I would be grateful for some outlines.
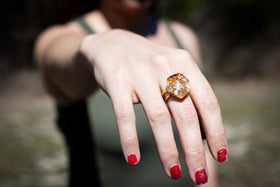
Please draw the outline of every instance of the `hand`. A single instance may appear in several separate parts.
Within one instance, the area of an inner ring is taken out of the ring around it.
[[[93,64],[95,77],[96,81],[111,99],[113,106],[118,127],[122,149],[125,157],[129,163],[134,164],[140,161],[140,154],[136,128],[136,122],[133,107],[133,103],[141,103],[148,119],[158,150],[161,162],[166,173],[169,177],[176,178],[180,177],[180,166],[177,149],[172,131],[171,118],[171,114],[174,119],[179,135],[184,152],[184,158],[191,178],[196,184],[204,183],[207,179],[207,175],[202,177],[198,174],[206,174],[207,170],[205,159],[205,153],[199,125],[199,116],[213,157],[217,160],[222,161],[219,152],[226,155],[227,149],[227,143],[218,102],[209,84],[188,52],[183,50],[168,48],[151,42],[145,38],[129,32],[121,30],[113,30],[105,33],[92,35],[87,36],[83,41],[80,48],[82,54]],[[191,88],[190,95],[180,101],[172,97],[167,101],[168,107],[166,105],[162,97],[161,93],[165,90],[167,77],[179,72],[184,74],[190,80]]]

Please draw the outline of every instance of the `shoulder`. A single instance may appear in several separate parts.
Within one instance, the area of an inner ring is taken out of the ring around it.
[[[184,47],[184,48],[188,50],[197,62],[200,62],[200,56],[199,41],[198,37],[194,30],[192,29],[188,26],[184,24],[174,21],[170,21],[170,25],[172,29]]]
[[[38,38],[38,40],[42,40],[43,39],[49,41],[49,39],[55,39],[58,37],[62,36],[66,34],[78,34],[82,35],[85,34],[82,28],[74,21],[70,21],[70,22],[63,24],[58,25],[54,25],[48,28],[41,32],[41,33]]]
[[[58,40],[62,37],[68,35],[85,35],[84,31],[83,30],[76,22],[72,21],[69,22],[64,24],[58,25],[54,25],[42,31],[37,38],[35,44],[34,49],[34,53],[36,61],[41,61],[40,59],[45,50],[54,42]]]
[[[190,27],[186,25],[175,21],[171,21],[170,23],[172,28],[178,36],[184,43],[185,41],[185,44],[192,42],[194,43],[198,43],[198,39],[197,35],[194,30],[190,28]]]

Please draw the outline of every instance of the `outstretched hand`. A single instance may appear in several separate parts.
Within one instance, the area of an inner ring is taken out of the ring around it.
[[[195,183],[200,184],[207,182],[207,168],[205,158],[205,152],[201,135],[199,120],[200,118],[206,137],[209,147],[214,158],[223,163],[227,157],[227,142],[220,112],[219,104],[211,87],[203,75],[192,57],[187,51],[165,47],[151,42],[145,38],[127,31],[119,30],[113,30],[109,32],[87,36],[83,41],[80,47],[80,51],[93,65],[95,78],[100,87],[107,93],[112,102],[119,132],[122,149],[125,157],[130,164],[136,164],[140,159],[140,153],[136,129],[136,121],[133,106],[136,103],[141,103],[143,107],[151,128],[157,147],[162,165],[165,171],[168,176],[176,179],[181,177],[179,157],[172,130],[171,115],[175,122],[184,153],[185,162],[191,178]],[[162,92],[166,90],[166,78],[176,73],[183,73],[190,81],[191,90],[188,96],[181,100],[171,97],[167,100],[167,106],[162,97]]]

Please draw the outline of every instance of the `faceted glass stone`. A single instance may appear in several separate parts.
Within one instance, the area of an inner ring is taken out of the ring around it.
[[[166,91],[172,95],[180,99],[184,98],[188,93],[190,90],[190,83],[188,79],[182,74],[181,73],[177,73],[167,78],[167,82]]]

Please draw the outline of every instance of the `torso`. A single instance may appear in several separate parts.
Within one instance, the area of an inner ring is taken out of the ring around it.
[[[177,48],[177,44],[174,41],[174,40],[170,34],[170,33],[167,28],[165,23],[161,20],[159,20],[159,22],[157,24],[157,29],[156,33],[152,35],[148,35],[146,38],[153,42],[154,42],[161,45],[173,48]],[[95,10],[85,15],[84,18],[85,20],[94,31],[96,33],[100,33],[105,32],[111,30],[111,28],[108,24],[104,17],[100,11]],[[86,34],[83,29],[82,30],[78,24],[74,27],[78,27],[80,28],[76,28],[80,30],[79,32],[85,33]]]

